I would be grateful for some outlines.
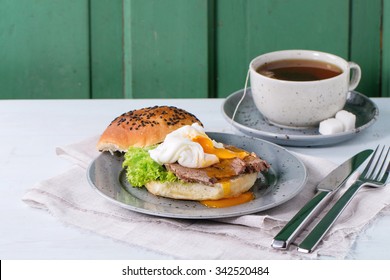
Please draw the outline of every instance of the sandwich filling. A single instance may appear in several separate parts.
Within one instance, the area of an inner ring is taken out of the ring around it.
[[[195,123],[193,124],[184,126],[167,135],[163,143],[157,146],[146,148],[137,148],[131,147],[125,155],[125,160],[123,165],[127,170],[127,179],[133,186],[140,187],[151,181],[170,182],[181,181],[184,183],[199,183],[210,186],[216,183],[225,182],[237,176],[244,174],[258,173],[267,170],[269,166],[266,162],[253,153],[249,153],[235,147],[222,144],[210,139],[199,124]]]

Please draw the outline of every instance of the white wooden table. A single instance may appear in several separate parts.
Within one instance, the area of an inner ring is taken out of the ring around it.
[[[218,131],[238,133],[223,117],[221,113],[222,99],[151,99],[127,100],[119,99],[117,100],[4,100],[0,101],[0,240],[0,259],[145,259],[170,258],[147,250],[116,242],[70,226],[65,226],[47,213],[29,207],[22,202],[21,198],[26,190],[37,182],[65,171],[72,164],[55,155],[55,147],[75,142],[91,136],[100,134],[115,117],[130,110],[155,105],[173,105],[184,109],[196,115],[204,124],[207,131]],[[298,148],[287,147],[289,150],[325,158],[339,164],[362,149],[376,147],[377,144],[390,144],[390,98],[373,98],[380,111],[379,118],[373,126],[348,141],[330,147]],[[347,257],[354,259],[390,259],[390,216],[377,218],[360,236]]]

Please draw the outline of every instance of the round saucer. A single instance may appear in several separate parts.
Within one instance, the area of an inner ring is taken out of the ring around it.
[[[350,139],[360,132],[372,125],[378,117],[379,113],[378,107],[367,97],[359,92],[353,91],[348,93],[347,101],[344,110],[348,111],[356,115],[356,127],[354,130],[330,135],[321,135],[318,130],[318,127],[298,129],[283,128],[269,123],[259,111],[254,104],[250,88],[248,88],[244,99],[237,110],[234,120],[232,118],[236,107],[243,94],[244,90],[242,89],[228,96],[222,106],[222,112],[226,120],[230,123],[237,129],[243,133],[250,136],[259,138],[270,141],[277,144],[289,146],[315,146],[330,145]]]

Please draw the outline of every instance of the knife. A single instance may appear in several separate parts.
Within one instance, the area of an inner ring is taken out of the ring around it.
[[[286,250],[304,228],[309,224],[319,211],[321,211],[327,204],[327,203],[332,196],[346,181],[351,174],[355,172],[364,161],[372,154],[373,150],[369,149],[358,153],[343,163],[328,174],[317,186],[317,194],[307,203],[300,210],[282,229],[274,238],[272,244],[273,248],[282,250]]]

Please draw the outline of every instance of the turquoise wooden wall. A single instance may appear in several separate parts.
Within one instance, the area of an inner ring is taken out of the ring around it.
[[[90,98],[90,68],[89,23],[88,18],[89,12],[88,1],[72,0],[0,0],[0,98]]]
[[[385,0],[159,0],[0,0],[0,98],[153,98],[224,97],[243,87],[248,64],[253,57],[269,51],[298,48],[319,50],[333,53],[360,64],[363,72],[362,80],[357,90],[369,96],[390,96],[390,2]]]

